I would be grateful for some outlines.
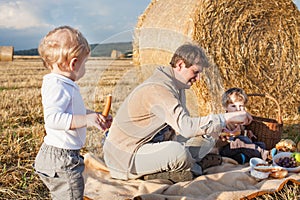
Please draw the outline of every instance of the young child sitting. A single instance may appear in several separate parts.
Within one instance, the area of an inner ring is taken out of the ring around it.
[[[265,144],[262,142],[252,142],[252,139],[256,136],[249,130],[245,130],[244,126],[239,124],[228,124],[222,132],[224,137],[220,138],[222,142],[218,141],[217,145],[220,146],[219,150],[219,154],[225,157],[229,157],[235,160],[240,164],[245,164],[243,163],[249,162],[250,158],[254,157],[258,157],[267,160],[271,158],[270,156],[271,152],[265,149]],[[245,110],[245,106],[248,100],[246,93],[242,89],[238,88],[231,88],[225,92],[222,96],[222,105],[226,112],[233,112],[238,111]],[[231,136],[229,140],[225,141],[228,136]]]

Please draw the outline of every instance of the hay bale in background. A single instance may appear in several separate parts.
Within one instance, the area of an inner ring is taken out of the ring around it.
[[[248,93],[268,93],[277,99],[283,111],[283,120],[300,120],[298,110],[300,103],[300,82],[297,80],[299,76],[300,40],[299,34],[300,12],[291,0],[266,1],[260,0],[200,0],[196,1],[190,0],[169,0],[159,1],[153,0],[139,20],[136,27],[136,37],[133,45],[134,49],[134,62],[141,67],[141,71],[145,78],[149,75],[155,65],[167,65],[174,50],[181,44],[188,41],[196,42],[206,50],[213,60],[212,67],[203,74],[202,82],[193,87],[198,97],[199,114],[222,112],[220,97],[224,90],[230,87],[241,87]],[[276,117],[276,105],[261,99],[250,99],[250,110],[253,114],[272,118]]]
[[[257,0],[253,1],[245,0],[233,1],[221,0],[223,1],[204,1],[200,4],[198,18],[195,27],[196,28],[194,38],[197,42],[206,48],[220,70],[220,74],[225,88],[236,86],[245,89],[247,93],[268,93],[278,100],[283,111],[283,117],[286,119],[298,116],[297,108],[300,104],[300,82],[297,80],[299,76],[300,40],[299,32],[300,14],[298,9],[291,0],[283,0],[269,1]],[[260,99],[250,99],[250,103],[253,103],[251,111],[267,117],[272,117],[276,116],[276,105]]]
[[[187,41],[192,41],[194,26],[194,21],[190,18],[187,17],[188,13],[193,13],[193,9],[197,9],[195,5],[197,1],[191,0],[184,0],[175,2],[171,0],[161,1],[157,1],[153,0],[149,5],[143,14],[139,17],[135,32],[135,37],[133,43],[133,61],[139,66],[141,66],[143,77],[144,79],[151,75],[154,67],[158,65],[168,65],[172,55],[178,46]]]
[[[192,15],[195,11],[199,2],[192,0],[173,1],[171,0],[157,1],[153,0],[148,6],[144,13],[139,17],[135,31],[135,37],[133,43],[133,61],[135,65],[139,67],[140,70],[141,80],[144,80],[151,75],[154,69],[159,65],[168,66],[172,55],[177,48],[179,46],[187,41],[192,42],[194,27],[194,20],[192,19]],[[197,98],[191,89],[187,91],[188,107],[193,115],[198,115]]]
[[[0,46],[0,61],[12,61],[13,59],[13,46]]]
[[[111,58],[114,59],[124,58],[124,54],[121,53],[123,52],[114,49],[114,50],[111,51]]]

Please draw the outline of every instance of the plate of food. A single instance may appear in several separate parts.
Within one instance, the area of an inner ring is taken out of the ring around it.
[[[290,172],[300,172],[300,152],[280,152],[274,156],[273,159],[273,165],[279,167],[281,167],[286,170]]]
[[[288,171],[283,168],[279,166],[270,165],[269,163],[259,158],[251,158],[249,162],[250,164],[250,175],[258,179],[265,179],[269,177],[276,178],[285,178],[288,173]]]
[[[250,166],[250,172],[251,176],[252,176],[258,179],[265,179],[269,177],[270,172],[266,172],[257,170],[255,168],[259,167],[260,166],[266,166],[268,163],[265,161],[259,158],[253,157],[255,158],[251,158],[249,162]]]

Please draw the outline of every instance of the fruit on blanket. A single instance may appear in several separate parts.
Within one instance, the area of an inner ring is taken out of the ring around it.
[[[276,164],[282,167],[288,168],[292,168],[297,167],[297,162],[295,158],[296,157],[290,156],[292,157],[285,157],[279,158],[276,162]]]
[[[292,154],[292,158],[293,156],[297,162],[300,162],[300,153],[299,152],[295,152]]]

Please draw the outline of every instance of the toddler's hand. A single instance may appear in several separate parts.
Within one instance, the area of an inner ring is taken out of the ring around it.
[[[103,129],[104,130],[101,125],[101,120],[98,113],[90,113],[86,115],[87,126],[94,126],[99,129]]]
[[[100,122],[99,124],[102,128],[104,130],[109,129],[112,123],[113,118],[111,117],[113,116],[109,115],[106,117],[104,116],[100,113],[98,113],[99,119],[100,117]]]
[[[112,121],[112,116],[109,115],[106,117],[99,113],[90,113],[86,115],[87,122],[87,126],[94,126],[98,128],[99,129],[105,130],[109,128],[110,128]]]

